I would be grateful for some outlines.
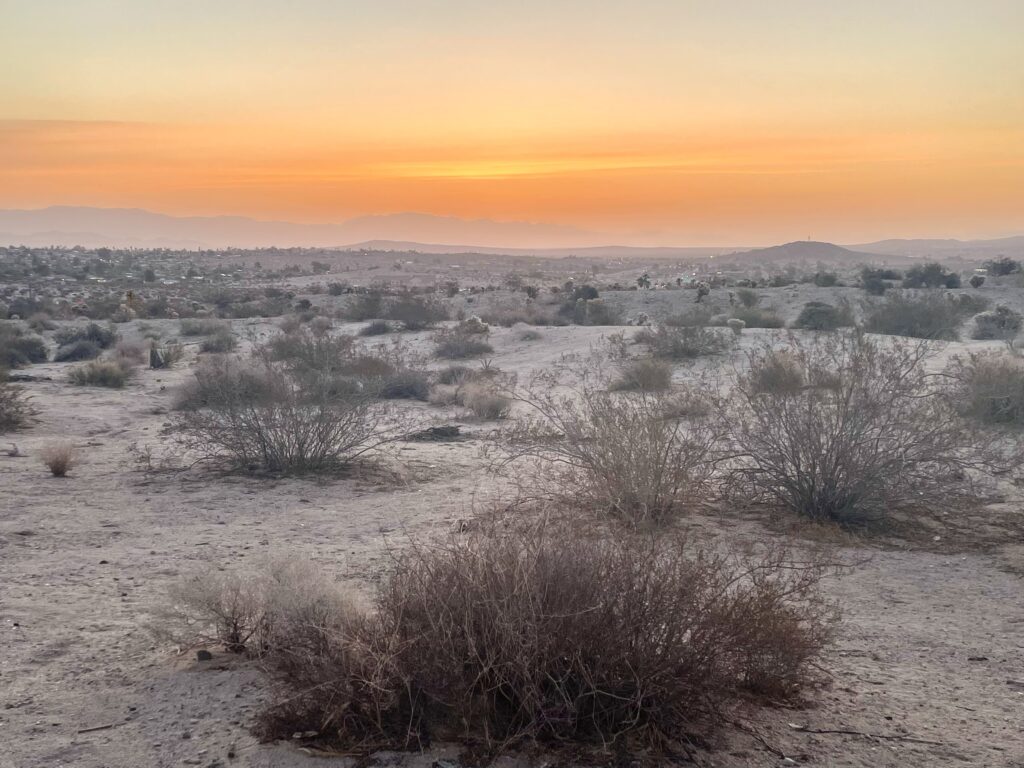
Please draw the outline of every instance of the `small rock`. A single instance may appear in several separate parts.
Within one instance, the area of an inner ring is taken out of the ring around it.
[[[209,661],[213,659],[212,653],[205,649],[199,649],[196,654],[197,658],[197,661],[203,662],[205,661]]]

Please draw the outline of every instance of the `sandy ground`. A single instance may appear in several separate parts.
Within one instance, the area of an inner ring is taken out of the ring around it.
[[[406,537],[442,533],[469,516],[490,487],[475,435],[493,425],[465,423],[471,439],[449,444],[410,443],[401,445],[399,477],[328,480],[226,477],[198,471],[146,473],[128,450],[132,444],[158,446],[173,390],[189,373],[144,371],[123,391],[73,387],[64,382],[67,366],[47,363],[29,371],[50,379],[26,384],[41,415],[35,428],[11,437],[24,455],[0,460],[0,766],[98,768],[195,765],[312,768],[352,764],[340,758],[312,758],[290,745],[258,745],[248,730],[265,689],[259,672],[227,654],[202,663],[155,638],[148,626],[173,580],[207,562],[231,566],[275,553],[313,560],[338,578],[369,592],[387,557],[386,547]],[[800,709],[770,709],[743,713],[742,718],[761,738],[727,726],[701,764],[719,766],[1024,766],[1024,593],[1020,575],[1024,541],[1011,540],[982,553],[968,546],[945,553],[862,544],[846,546],[843,553],[860,564],[827,585],[845,612],[839,640],[823,667],[828,683]],[[495,364],[520,375],[598,341],[610,328],[544,328],[542,341],[522,342],[511,329],[494,333]],[[52,479],[37,458],[41,446],[59,437],[73,441],[85,459],[66,479]],[[756,538],[783,534],[752,519],[707,518],[694,521],[711,536],[740,531]],[[420,755],[383,756],[379,762],[429,766],[458,752],[453,748]],[[250,330],[265,333],[270,326],[257,323]]]

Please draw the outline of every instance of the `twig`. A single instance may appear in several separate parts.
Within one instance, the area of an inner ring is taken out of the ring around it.
[[[880,734],[843,729],[813,729],[795,724],[789,723],[790,727],[794,730],[806,733],[819,734],[831,734],[850,735],[889,740],[896,740],[929,745],[944,746],[945,742],[934,741],[896,734]]]
[[[81,734],[104,730],[114,728],[125,723],[109,723],[107,724],[78,729],[76,733]]]

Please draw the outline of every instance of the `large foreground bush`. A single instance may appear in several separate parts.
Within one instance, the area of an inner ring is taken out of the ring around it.
[[[247,579],[232,580],[225,599],[190,600],[193,606],[211,605],[199,623],[226,630],[226,642],[257,652],[278,683],[277,693],[261,719],[260,735],[269,740],[312,730],[320,741],[343,750],[418,749],[434,740],[469,742],[492,754],[533,741],[603,749],[670,750],[695,731],[713,727],[722,708],[741,699],[787,700],[797,695],[831,634],[832,610],[822,603],[816,587],[823,570],[817,562],[793,564],[783,551],[743,562],[691,548],[677,536],[596,538],[589,529],[541,522],[511,526],[484,524],[465,537],[411,548],[396,555],[371,609],[359,611],[304,578],[290,596],[275,585],[253,588]],[[238,603],[244,607],[238,626],[223,617]],[[192,587],[209,596],[209,584],[198,580]]]
[[[0,322],[0,369],[10,369],[32,364],[46,362],[48,358],[47,348],[43,339],[37,335],[25,333],[21,326],[10,322]]]
[[[990,424],[1017,427],[1024,427],[1024,358],[1015,355],[988,352],[972,354],[965,358],[956,358],[951,367],[951,374],[957,383],[954,399],[964,414]]]
[[[0,433],[9,432],[27,427],[35,412],[30,404],[23,388],[8,383],[6,372],[0,369]]]
[[[927,513],[980,502],[972,483],[986,473],[1014,467],[1014,447],[1000,440],[1000,435],[961,417],[953,397],[952,378],[933,376],[926,367],[930,352],[928,343],[892,339],[876,342],[858,333],[838,333],[809,341],[792,338],[783,352],[766,345],[750,353],[750,370],[739,378],[726,414],[735,460],[730,476],[742,498],[788,509],[809,518],[851,525],[868,523],[903,514]]]

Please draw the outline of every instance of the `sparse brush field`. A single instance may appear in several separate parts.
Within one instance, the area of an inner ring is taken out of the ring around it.
[[[134,318],[119,304],[78,321],[44,305],[0,327],[0,679],[1,764],[16,766],[346,766],[595,765],[818,766],[1019,766],[1024,758],[1024,592],[1024,358],[1013,346],[1024,301],[1010,274],[953,290],[890,271],[735,277],[701,296],[650,267],[533,261],[516,270],[464,254],[458,283],[436,262],[333,274],[205,287],[177,316]],[[658,290],[635,290],[638,278],[653,280]],[[160,296],[139,305],[158,315]]]

